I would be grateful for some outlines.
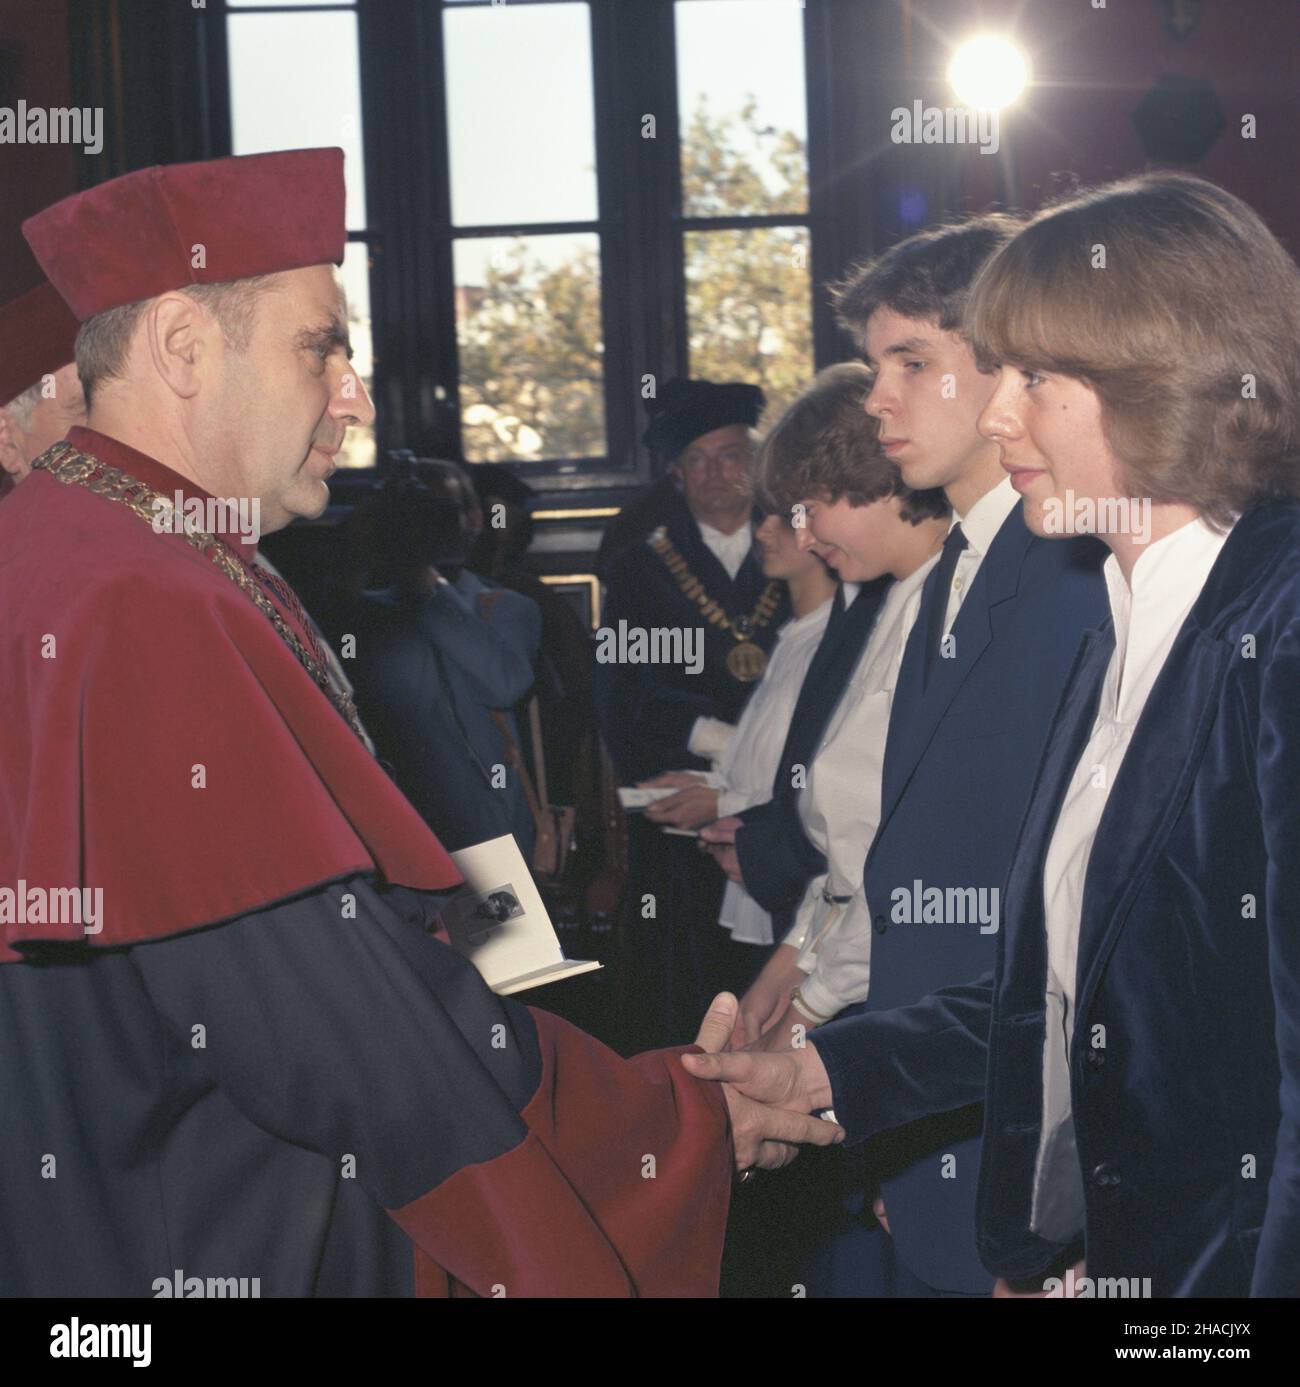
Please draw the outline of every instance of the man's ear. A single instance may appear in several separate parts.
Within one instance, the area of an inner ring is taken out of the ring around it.
[[[161,295],[150,304],[143,318],[140,331],[156,372],[178,396],[188,399],[197,394],[204,374],[215,357],[219,356],[221,331],[214,317],[193,299],[180,292]]]
[[[24,453],[19,445],[19,436],[6,408],[0,407],[0,468],[16,481],[22,480],[29,470]]]

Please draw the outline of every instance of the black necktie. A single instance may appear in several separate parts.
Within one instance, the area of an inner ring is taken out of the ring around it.
[[[935,584],[930,593],[925,616],[926,639],[924,675],[927,686],[940,652],[949,597],[958,557],[968,544],[959,524],[955,524],[946,538],[936,572]]]

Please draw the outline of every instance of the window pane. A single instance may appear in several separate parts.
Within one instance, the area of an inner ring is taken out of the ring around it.
[[[228,19],[232,130],[234,154],[334,145],[344,148],[347,191],[347,226],[358,231],[366,228],[364,167],[362,149],[356,14],[345,11],[296,14],[231,14]]]
[[[594,220],[597,214],[589,8],[586,2],[448,9],[444,13],[446,92],[451,172],[452,218],[457,226]]]
[[[803,389],[814,374],[811,325],[811,281],[806,227],[784,227],[685,233],[690,375],[715,381],[740,380],[760,385],[767,392],[771,418]]]
[[[805,212],[808,204],[806,152],[807,133],[802,5],[771,0],[676,0],[675,13],[684,210],[687,216],[731,216]]]
[[[346,293],[349,329],[353,351],[353,368],[363,381],[367,390],[373,392],[373,350],[369,293],[369,271],[368,248],[363,242],[349,242],[340,275]],[[366,467],[374,465],[376,448],[374,426],[350,427],[338,459],[339,467]]]
[[[454,248],[455,293],[460,365],[460,401],[465,459],[472,461],[548,459],[604,455],[606,448],[603,397],[603,346],[601,330],[599,244],[596,234],[458,240]]]

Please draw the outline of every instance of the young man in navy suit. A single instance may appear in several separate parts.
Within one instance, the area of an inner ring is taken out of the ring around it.
[[[869,1158],[880,1176],[879,1214],[892,1235],[892,1258],[881,1290],[900,1296],[988,1295],[994,1283],[975,1250],[975,1211],[982,1113],[978,1092],[937,1116],[874,1103],[870,1069],[877,1055],[860,1041],[892,1011],[993,969],[1000,919],[1000,893],[1050,721],[1081,636],[1106,616],[1100,545],[1089,539],[1053,543],[1030,534],[994,444],[975,427],[997,381],[981,373],[961,332],[967,294],[983,263],[1015,234],[1017,221],[990,215],[913,236],[855,273],[837,293],[840,319],[856,332],[876,377],[865,408],[880,421],[880,440],[910,488],[943,487],[954,512],[953,527],[926,584],[898,675],[885,754],[880,825],[867,857],[863,888],[873,924],[869,995],[858,1013],[816,1028],[812,1037],[851,1143],[874,1137]],[[945,1058],[940,1043],[914,1076],[918,1089],[943,1078]],[[803,1029],[795,1027],[790,1043],[802,1044]]]

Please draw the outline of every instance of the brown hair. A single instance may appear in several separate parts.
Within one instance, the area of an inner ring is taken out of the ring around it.
[[[841,282],[830,287],[839,324],[860,338],[871,315],[882,306],[909,318],[936,322],[943,331],[960,331],[970,288],[988,258],[1015,235],[1022,223],[1012,214],[990,213],[912,235],[871,260],[855,266]]]
[[[864,506],[890,495],[903,497],[900,514],[911,523],[948,513],[948,503],[941,489],[913,491],[904,484],[898,469],[879,449],[877,421],[866,413],[863,405],[873,377],[866,365],[852,362],[832,366],[819,373],[805,392],[785,410],[760,444],[756,465],[756,487],[765,508],[788,513],[796,502],[819,497],[833,502],[845,497],[853,506]]]
[[[75,359],[87,405],[91,403],[94,389],[101,381],[121,375],[137,324],[150,300],[137,301],[96,314],[82,323],[75,342]],[[276,276],[270,274],[225,282],[184,286],[182,291],[201,304],[215,317],[228,344],[237,351],[245,349],[251,336],[257,300],[272,284]]]
[[[1220,526],[1262,499],[1300,494],[1300,270],[1255,212],[1238,198],[1206,180],[1180,173],[1152,173],[1086,191],[1040,213],[986,266],[972,293],[966,327],[982,369],[1002,361],[1078,378],[1100,397],[1104,433],[1132,495],[1193,506],[1209,523]]]

